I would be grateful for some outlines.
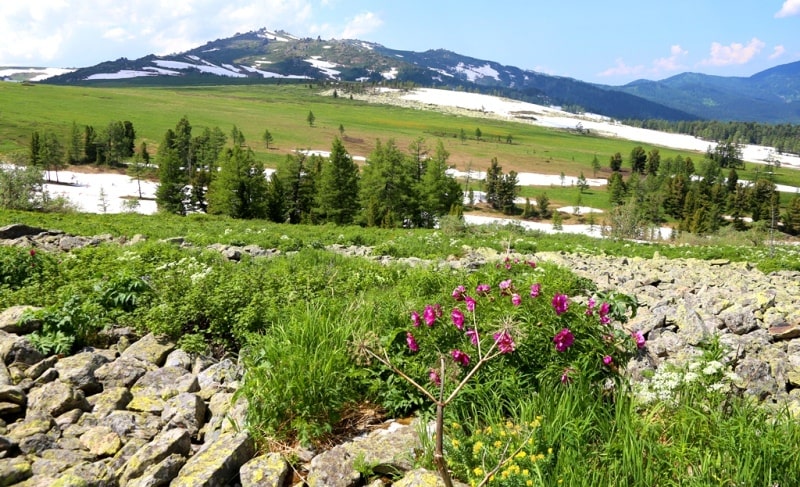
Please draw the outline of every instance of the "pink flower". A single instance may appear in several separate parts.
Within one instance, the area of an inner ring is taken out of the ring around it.
[[[476,304],[476,301],[471,297],[467,295],[464,295],[464,299],[466,304],[467,310],[470,312],[474,312]]]
[[[406,338],[407,344],[409,348],[412,352],[417,352],[419,349],[418,345],[414,337],[411,332],[407,332]]]
[[[600,323],[606,325],[610,324],[611,320],[611,318],[607,315],[602,315],[600,318]]]
[[[426,305],[423,313],[423,317],[428,327],[432,327],[436,319],[436,314],[434,308],[430,305]]]
[[[451,313],[451,317],[454,324],[459,330],[463,330],[464,326],[464,314],[458,308],[454,308]]]
[[[572,382],[572,378],[568,375],[572,372],[572,369],[568,367],[563,370],[561,378],[561,383],[564,384],[568,384]]]
[[[600,307],[599,311],[598,312],[600,316],[604,316],[609,314],[610,308],[610,306],[608,302],[603,302]]]
[[[465,353],[457,349],[451,351],[451,355],[454,360],[458,363],[463,366],[468,366],[470,361],[470,357]]]
[[[501,353],[505,354],[513,352],[515,349],[515,344],[510,334],[506,331],[501,331],[493,335],[494,340],[500,352]]]
[[[611,365],[613,362],[613,358],[609,355],[605,355],[602,360],[605,365]]]
[[[478,344],[479,337],[478,336],[478,331],[475,329],[468,329],[465,333],[469,338],[472,344],[473,345],[477,346]]]
[[[531,284],[530,294],[531,298],[534,298],[539,296],[541,292],[541,284],[537,283],[536,283],[532,285]]]
[[[587,303],[587,308],[585,312],[586,316],[592,316],[594,311],[594,308],[596,304],[595,300],[593,298],[589,298],[588,302]]]
[[[479,284],[476,288],[476,293],[479,295],[486,295],[490,292],[491,288],[488,284]]]
[[[527,261],[527,263],[531,268],[535,269],[537,265],[535,261]]]
[[[646,343],[646,341],[641,331],[635,331],[630,333],[632,337],[636,343],[638,349],[640,349],[644,347]]]
[[[459,285],[453,290],[452,295],[452,296],[455,300],[460,301],[462,300],[465,292],[465,288],[463,285]]]
[[[555,311],[557,315],[561,315],[568,310],[568,297],[564,294],[556,293],[552,300],[552,304]]]
[[[36,250],[32,248],[31,248],[29,252],[29,254],[32,258],[33,257],[36,255]]]
[[[520,306],[522,301],[520,295],[516,293],[512,294],[512,304],[515,306]]]
[[[574,342],[574,336],[568,328],[564,328],[554,336],[553,340],[555,347],[558,352],[563,352],[567,350]]]
[[[502,294],[504,294],[510,290],[511,288],[511,279],[506,280],[502,281],[498,284],[500,289]]]
[[[438,373],[434,369],[430,369],[429,372],[429,380],[434,384],[437,386],[441,386],[441,379]]]
[[[420,319],[421,319],[419,314],[416,310],[411,313],[411,319],[414,327],[419,327],[420,325]]]

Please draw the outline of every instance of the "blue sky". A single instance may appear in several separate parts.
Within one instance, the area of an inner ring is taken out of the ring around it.
[[[0,66],[84,67],[121,57],[134,59],[151,53],[166,54],[190,49],[211,40],[264,27],[303,36],[330,38],[355,38],[376,42],[395,49],[419,51],[442,48],[466,55],[541,72],[618,86],[639,78],[662,79],[686,71],[726,76],[748,76],[770,67],[800,60],[800,0],[629,0],[583,1],[497,0],[488,2],[395,0],[225,0],[1,0],[0,5]]]

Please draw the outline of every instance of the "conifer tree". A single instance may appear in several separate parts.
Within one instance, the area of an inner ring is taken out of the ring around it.
[[[359,209],[358,198],[358,188],[359,172],[358,167],[344,147],[341,140],[337,137],[333,141],[330,155],[327,161],[323,163],[317,187],[314,212],[319,221],[340,224],[348,224],[352,223]]]
[[[208,191],[208,212],[214,214],[221,214],[243,219],[264,218],[267,214],[267,182],[262,164],[256,160],[253,151],[243,145],[235,145],[231,148],[225,149],[220,158],[220,170],[210,185]]]
[[[157,154],[157,158],[159,169],[159,182],[156,189],[156,201],[159,211],[182,215],[186,214],[185,200],[186,196],[186,175],[178,152],[175,147],[175,133],[170,129],[166,132]]]
[[[368,158],[367,163],[363,168],[359,196],[360,206],[365,210],[362,214],[362,220],[368,225],[376,225],[388,227],[403,225],[415,219],[418,214],[418,200],[413,176],[415,169],[407,156],[398,149],[394,140],[390,139],[385,143],[378,141],[375,148]]]
[[[432,158],[428,160],[421,180],[416,187],[420,206],[416,224],[422,227],[430,228],[434,227],[439,217],[447,214],[457,207],[459,212],[463,207],[463,192],[457,181],[446,173],[448,166],[449,153],[444,147],[443,142],[439,139]]]

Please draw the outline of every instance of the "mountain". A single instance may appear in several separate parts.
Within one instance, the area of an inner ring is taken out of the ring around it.
[[[800,123],[800,61],[777,66],[748,77],[726,77],[714,76],[697,73],[684,73],[659,81],[639,80],[620,87],[609,87],[609,89],[634,95],[693,115],[700,118],[728,121],[756,121],[770,123]]]
[[[724,78],[688,73],[657,82],[641,80],[621,87],[599,85],[565,77],[552,76],[440,49],[419,52],[395,50],[378,44],[359,40],[327,40],[297,37],[285,32],[261,29],[210,42],[186,52],[164,56],[149,55],[135,60],[121,58],[46,79],[45,83],[68,84],[160,84],[259,83],[280,80],[307,80],[376,83],[389,81],[414,85],[477,91],[547,105],[560,105],[570,110],[591,112],[618,119],[647,119],[686,120],[709,119],[800,123],[800,63],[774,68],[748,78]]]

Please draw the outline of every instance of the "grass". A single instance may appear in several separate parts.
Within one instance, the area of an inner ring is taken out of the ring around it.
[[[58,330],[91,341],[93,331],[115,323],[183,335],[191,348],[227,346],[241,355],[246,371],[239,394],[250,400],[249,427],[263,449],[295,442],[328,445],[343,433],[341,419],[369,403],[371,410],[429,416],[431,408],[393,374],[359,360],[356,344],[374,335],[395,354],[399,330],[410,329],[409,311],[449,296],[456,283],[497,282],[504,271],[490,265],[474,273],[440,270],[435,266],[406,267],[335,255],[318,247],[332,243],[373,245],[399,255],[422,255],[439,259],[459,252],[463,245],[522,250],[559,250],[645,256],[737,257],[755,259],[764,248],[643,245],[571,236],[546,236],[510,227],[470,229],[461,233],[279,225],[206,216],[189,218],[131,215],[50,215],[3,212],[0,225],[15,221],[84,234],[106,231],[118,235],[146,234],[150,241],[132,246],[105,245],[60,255],[0,246],[0,308],[20,303],[45,306],[53,322],[87,328]],[[675,391],[674,400],[644,404],[625,386],[605,395],[578,379],[567,388],[558,383],[531,388],[530,377],[512,375],[514,361],[476,376],[488,380],[468,389],[464,399],[448,409],[448,420],[463,427],[446,429],[446,440],[466,445],[479,429],[486,445],[506,442],[515,425],[524,425],[536,445],[505,467],[509,474],[498,472],[496,486],[549,485],[797,485],[800,444],[800,425],[783,411],[767,410],[735,395],[716,394],[707,382]],[[156,240],[185,234],[198,248],[214,242],[281,246],[290,251],[277,258],[224,262],[215,251],[182,248]],[[542,264],[532,272],[546,289],[567,291],[576,296],[589,292],[591,285],[567,271]],[[533,334],[555,324],[547,317],[548,295],[535,313]],[[773,267],[799,268],[800,256],[784,251]],[[565,322],[573,323],[585,315],[578,306]],[[452,469],[464,475],[466,463],[454,463]],[[450,452],[453,463],[468,460]],[[146,276],[147,286],[130,286]],[[92,320],[74,320],[92,313]]]

